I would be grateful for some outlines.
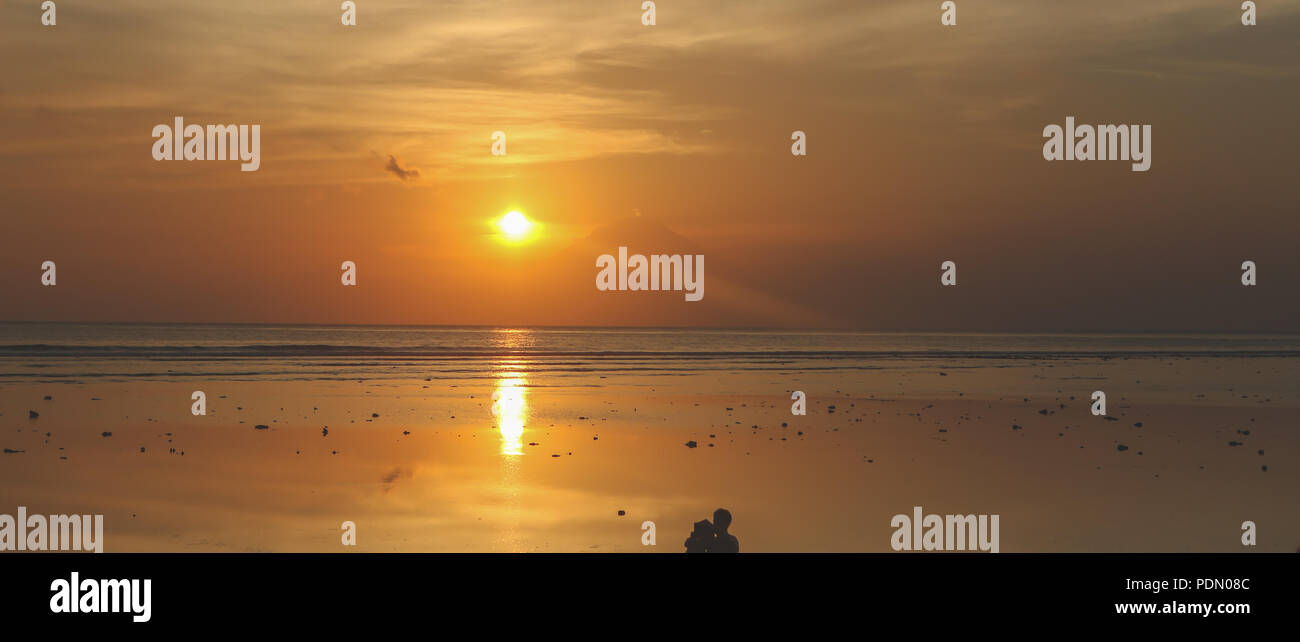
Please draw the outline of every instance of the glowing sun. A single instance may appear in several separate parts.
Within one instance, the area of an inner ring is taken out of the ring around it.
[[[502,217],[498,224],[503,233],[508,237],[515,239],[521,239],[527,235],[533,227],[533,223],[528,220],[520,211],[511,211]]]

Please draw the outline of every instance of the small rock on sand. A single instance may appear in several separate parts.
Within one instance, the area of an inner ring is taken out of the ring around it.
[[[39,413],[33,410],[29,410],[29,419],[34,419],[39,417]]]
[[[265,424],[258,424],[253,427],[257,430],[265,430],[269,429],[269,426]]]
[[[687,442],[686,441],[685,446],[689,448],[696,448],[698,444],[695,440],[691,440]]]

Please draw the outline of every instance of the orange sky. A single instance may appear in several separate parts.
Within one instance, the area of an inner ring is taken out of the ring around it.
[[[36,5],[3,4],[0,13],[0,320],[754,326],[977,330],[1295,330],[1300,324],[1296,162],[1300,7],[1269,4],[1254,27],[1241,27],[1235,4],[1209,1],[959,3],[959,27],[940,27],[938,2],[662,0],[654,28],[641,25],[639,2],[358,1],[358,27],[343,28],[335,4],[311,2],[152,3],[62,0],[56,27],[41,27]],[[675,294],[596,292],[594,258],[623,244],[635,251],[699,252],[707,256],[705,300],[694,304]],[[1042,128],[1068,116],[1087,123],[1150,123],[1154,140],[1151,172],[1131,173],[1126,163],[1048,163],[1041,158]],[[155,162],[150,155],[152,127],[179,116],[191,123],[261,124],[261,170],[241,173],[233,162]],[[535,243],[502,245],[490,221],[516,208],[543,226]],[[360,286],[344,289],[337,279],[342,260],[358,262]],[[1239,286],[1239,264],[1249,258],[1261,267],[1258,287]],[[958,262],[959,287],[939,288],[939,263]],[[808,157],[790,156],[790,131],[808,132]],[[39,265],[56,260],[60,284],[41,288]],[[508,157],[490,155],[491,133],[507,132]],[[390,155],[416,178],[385,170]]]

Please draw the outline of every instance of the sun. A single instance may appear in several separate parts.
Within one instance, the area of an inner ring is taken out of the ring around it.
[[[510,238],[520,239],[526,236],[534,225],[520,211],[511,211],[502,217],[498,224],[503,233]]]

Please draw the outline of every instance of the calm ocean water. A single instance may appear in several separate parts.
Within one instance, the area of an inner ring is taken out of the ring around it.
[[[811,370],[880,368],[897,361],[997,361],[1022,359],[1284,357],[1300,357],[1300,335],[1238,335],[969,334],[689,329],[635,329],[239,325],[0,323],[0,380],[178,377],[195,376],[263,379],[470,378],[489,375],[506,363],[525,366],[534,372],[568,373],[617,372],[688,372],[712,370]]]

